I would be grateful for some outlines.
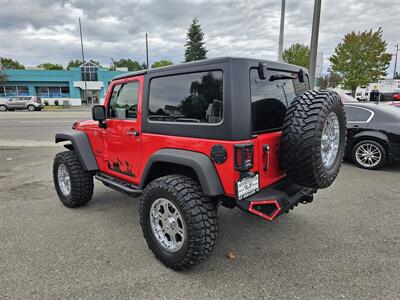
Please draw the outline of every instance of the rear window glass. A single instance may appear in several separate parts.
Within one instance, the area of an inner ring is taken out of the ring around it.
[[[222,71],[209,71],[154,78],[150,81],[149,112],[149,120],[154,121],[164,121],[202,123],[218,123],[222,121],[223,115],[223,76]]]
[[[286,112],[287,109],[295,97],[302,94],[309,89],[308,77],[306,75],[304,82],[300,82],[297,78],[297,74],[285,72],[268,72],[265,80],[259,79],[258,70],[256,69],[250,69],[250,76],[251,98],[252,120],[252,128],[254,133],[268,131],[281,130]],[[286,77],[293,77],[294,79]]]

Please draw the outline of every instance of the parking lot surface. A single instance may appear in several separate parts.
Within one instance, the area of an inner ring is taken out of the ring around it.
[[[357,299],[376,298],[397,299],[400,291],[400,165],[390,166],[380,171],[361,170],[348,163],[344,164],[338,178],[330,188],[318,192],[313,203],[301,206],[274,221],[269,222],[236,209],[221,208],[218,213],[220,229],[219,238],[214,252],[210,258],[198,267],[187,272],[175,272],[166,268],[154,258],[143,239],[138,216],[139,200],[109,189],[96,181],[93,199],[87,206],[69,210],[59,202],[52,184],[52,161],[55,154],[64,150],[62,146],[38,147],[28,141],[52,141],[52,136],[45,132],[38,138],[15,131],[15,137],[30,145],[10,145],[10,138],[4,136],[1,126],[0,157],[0,298],[10,299],[21,298],[53,299],[58,298],[108,299],[117,298],[153,299],[213,299],[296,298],[311,299],[318,298],[333,299],[344,298]],[[227,253],[234,251],[234,258],[228,258]]]

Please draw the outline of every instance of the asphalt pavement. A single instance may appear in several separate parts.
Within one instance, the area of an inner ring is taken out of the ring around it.
[[[10,113],[0,115],[0,299],[113,299],[228,299],[282,298],[291,299],[399,299],[400,292],[400,165],[391,166],[379,171],[362,170],[349,163],[345,163],[336,181],[330,188],[318,192],[313,203],[303,205],[271,222],[235,209],[220,208],[218,215],[220,231],[215,251],[206,262],[187,272],[175,272],[166,268],[154,258],[143,239],[138,216],[139,200],[109,189],[96,181],[93,199],[87,206],[70,210],[60,203],[53,188],[52,175],[52,161],[55,154],[64,150],[62,146],[38,147],[41,142],[52,142],[54,131],[69,127],[74,120],[86,117],[83,112],[65,113],[47,112],[27,115],[21,112],[23,119]],[[15,133],[11,135],[4,131],[4,125]],[[21,142],[10,146],[12,140]]]

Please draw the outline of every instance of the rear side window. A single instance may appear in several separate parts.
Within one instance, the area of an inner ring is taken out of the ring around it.
[[[346,117],[348,122],[369,122],[371,118],[372,114],[373,113],[369,110],[364,109],[360,108],[345,106]]]
[[[309,89],[308,77],[306,76],[304,82],[300,82],[297,78],[297,74],[285,72],[268,72],[266,80],[259,79],[258,70],[256,69],[250,69],[250,76],[251,99],[252,121],[253,133],[268,131],[281,130],[286,112],[287,109],[295,97],[302,94]]]
[[[345,110],[347,122],[348,121],[352,122],[356,121],[358,111],[359,110],[353,107],[351,107],[345,106]]]
[[[133,119],[137,118],[137,110],[139,87],[139,81],[134,81],[136,82],[132,82],[116,85],[114,86],[112,92],[108,110],[108,117],[112,118],[123,119]]]
[[[222,121],[223,117],[223,76],[221,71],[212,71],[208,72],[201,72],[153,78],[150,83],[149,108],[149,120],[154,121],[184,122],[199,123],[218,123]]]

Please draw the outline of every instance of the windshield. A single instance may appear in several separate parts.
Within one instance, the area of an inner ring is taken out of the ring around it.
[[[250,69],[250,76],[251,97],[252,117],[252,124],[253,132],[255,133],[267,131],[277,131],[281,130],[286,112],[287,109],[295,97],[302,94],[309,89],[309,85],[308,76],[305,76],[304,82],[300,82],[296,73],[272,71],[268,72],[265,80],[259,79],[258,70],[256,69]]]

